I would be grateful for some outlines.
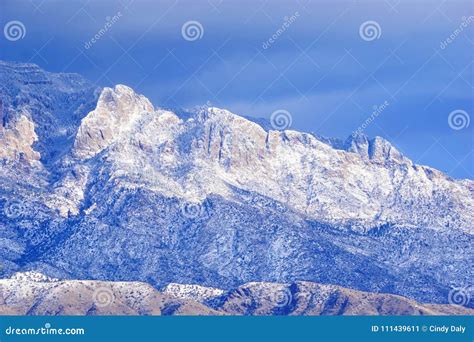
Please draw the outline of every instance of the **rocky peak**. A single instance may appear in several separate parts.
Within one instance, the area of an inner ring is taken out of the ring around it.
[[[117,85],[114,89],[108,88],[103,89],[98,100],[96,108],[85,117],[81,122],[74,145],[74,155],[81,159],[86,159],[94,156],[110,145],[114,141],[123,137],[125,132],[129,132],[135,121],[145,113],[149,113],[154,111],[153,106],[148,99],[141,95],[137,94],[130,88],[123,85]]]
[[[402,155],[392,144],[380,136],[370,139],[364,133],[356,133],[349,136],[344,145],[344,149],[349,152],[358,153],[361,157],[369,159],[375,162],[383,162],[391,160],[402,162],[408,162],[409,160]]]
[[[468,194],[467,189],[459,183],[454,183],[441,173],[434,184],[421,168],[417,168],[393,146],[380,136],[370,139],[361,134],[350,136],[342,150],[322,141],[311,134],[291,130],[279,131],[267,131],[256,123],[223,109],[212,107],[200,109],[184,120],[172,112],[164,110],[155,111],[147,99],[125,86],[118,86],[114,89],[104,88],[96,107],[82,122],[75,143],[75,155],[82,159],[88,159],[111,145],[107,158],[119,174],[136,174],[135,182],[145,187],[151,183],[163,193],[180,197],[186,194],[199,194],[199,199],[215,193],[229,199],[231,195],[228,185],[254,192],[283,203],[308,217],[326,222],[342,222],[363,227],[393,222],[421,225],[445,226],[437,220],[448,211],[462,213],[456,220],[459,227],[466,230],[469,216],[452,194]],[[457,209],[447,202],[440,206],[437,202],[445,193],[452,197]],[[436,211],[419,214],[434,205],[438,207]],[[462,206],[470,206],[473,199],[467,198]]]
[[[356,133],[348,137],[345,143],[345,150],[349,152],[357,153],[363,157],[368,157],[369,144],[369,140],[367,136],[364,134],[360,133]]]
[[[394,160],[400,162],[408,162],[409,160],[402,155],[391,143],[378,136],[370,141],[369,145],[368,154],[370,159],[374,161],[383,162],[389,160]]]

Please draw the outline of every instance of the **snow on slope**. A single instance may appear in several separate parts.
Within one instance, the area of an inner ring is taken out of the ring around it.
[[[335,149],[323,143],[310,134],[293,131],[266,131],[257,124],[222,109],[206,108],[184,122],[173,113],[165,111],[154,111],[148,101],[125,86],[118,86],[115,90],[104,89],[96,109],[83,119],[76,140],[74,154],[91,158],[107,147],[106,154],[114,173],[125,174],[140,173],[137,182],[148,180],[167,196],[175,195],[191,200],[204,198],[211,193],[230,198],[229,184],[244,190],[254,191],[278,201],[311,218],[324,222],[369,227],[390,223],[438,228],[448,226],[472,232],[474,201],[472,194],[472,181],[456,181],[431,168],[415,165],[400,153],[384,139],[377,137],[373,140],[351,141],[348,152]]]
[[[144,281],[160,288],[170,283],[192,284],[228,290],[253,280],[283,283],[299,280],[335,284],[364,291],[396,293],[425,302],[446,303],[451,288],[466,286],[471,283],[474,201],[474,181],[455,180],[430,167],[416,165],[383,138],[350,137],[342,148],[310,134],[291,130],[277,131],[267,130],[255,122],[219,108],[202,108],[184,116],[152,106],[146,98],[123,85],[100,90],[77,75],[46,73],[34,65],[0,62],[2,117],[0,179],[0,258],[2,274],[9,275],[20,270],[37,270],[57,278]]]
[[[420,304],[403,297],[384,294],[374,294],[356,291],[335,286],[304,282],[290,284],[256,283],[245,284],[228,292],[216,289],[192,285],[172,284],[165,291],[160,293],[147,284],[136,282],[106,282],[79,280],[63,281],[52,279],[41,274],[28,272],[15,274],[11,279],[0,279],[0,315],[130,315],[310,315],[472,315],[474,310],[455,305],[428,305]]]

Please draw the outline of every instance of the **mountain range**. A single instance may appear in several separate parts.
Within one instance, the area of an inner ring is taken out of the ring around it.
[[[0,315],[40,315],[44,316],[71,315],[257,315],[402,315],[473,315],[474,310],[457,305],[435,304],[420,304],[401,296],[386,294],[376,294],[348,289],[333,285],[326,285],[309,282],[296,282],[289,284],[254,282],[245,284],[228,291],[196,285],[168,284],[159,291],[150,285],[142,282],[116,282],[69,280],[54,279],[35,272],[14,273],[11,278],[0,280]]]
[[[306,287],[346,293],[392,294],[406,297],[428,305],[453,303],[452,292],[462,290],[461,304],[471,309],[474,305],[471,295],[474,221],[474,181],[453,179],[436,169],[414,163],[383,138],[354,135],[344,141],[293,130],[273,130],[270,125],[214,107],[174,110],[156,107],[145,97],[126,86],[97,87],[79,75],[49,73],[32,64],[0,62],[0,270],[5,282],[16,273],[36,272],[47,279],[59,279],[67,284],[83,281],[116,283],[117,288],[130,284],[153,291],[174,284],[215,289],[224,293],[252,293],[254,288]],[[252,314],[235,304],[217,304],[215,298],[212,303],[197,301],[181,305],[198,307],[194,312]],[[256,309],[251,312],[272,313],[273,308]],[[169,292],[153,295],[164,299]]]

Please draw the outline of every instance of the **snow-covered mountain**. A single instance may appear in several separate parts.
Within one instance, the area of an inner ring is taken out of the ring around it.
[[[0,279],[0,315],[129,315],[221,315],[226,313],[216,310],[196,301],[175,297],[169,294],[161,293],[148,284],[137,282],[112,282],[71,280],[64,281],[48,277],[35,272],[15,273],[10,279]],[[462,307],[454,311],[459,314],[467,311]],[[443,313],[444,308],[440,305],[440,311],[435,310],[433,314]]]
[[[299,281],[311,281],[367,291],[400,294],[423,302],[447,303],[451,288],[471,286],[472,280],[472,248],[474,228],[474,181],[455,180],[432,168],[415,164],[380,136],[372,139],[359,135],[337,144],[308,133],[269,130],[252,121],[223,109],[204,107],[182,114],[154,107],[149,100],[123,85],[99,89],[77,75],[46,73],[34,65],[0,62],[1,95],[0,168],[0,259],[5,277],[18,271],[35,270],[56,278],[120,281],[145,281],[159,288],[171,283],[192,284],[228,290],[252,281],[284,283]]]
[[[457,305],[421,304],[400,296],[385,294],[375,294],[346,289],[338,286],[304,282],[297,282],[290,284],[262,283],[258,282],[245,284],[229,291],[193,285],[171,284],[162,291],[158,291],[148,284],[137,282],[117,282],[66,280],[53,279],[36,272],[15,273],[10,279],[0,279],[0,315],[451,315],[472,315],[474,310]]]

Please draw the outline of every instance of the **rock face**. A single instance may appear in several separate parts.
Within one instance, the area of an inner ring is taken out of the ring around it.
[[[100,95],[96,109],[90,113],[81,121],[74,145],[74,151],[76,156],[81,159],[85,159],[96,155],[115,141],[126,138],[135,120],[145,113],[150,113],[154,111],[152,104],[145,97],[136,95],[131,88],[121,85],[117,85],[115,89],[105,88]]]
[[[4,277],[23,270],[35,270],[59,279],[88,279],[108,281],[143,281],[160,288],[172,283],[193,284],[229,291],[251,281],[282,283],[305,281],[336,285],[364,291],[399,294],[426,303],[448,303],[450,289],[471,285],[474,208],[474,181],[455,180],[432,168],[415,164],[384,139],[355,136],[343,143],[296,131],[271,131],[254,122],[219,108],[202,108],[181,114],[153,107],[147,99],[125,86],[98,90],[78,76],[46,73],[35,66],[1,62],[0,77],[7,91],[1,93],[6,130],[18,141],[14,145],[32,163],[21,163],[13,152],[0,152],[0,260]],[[21,130],[30,134],[12,134],[24,115]],[[0,146],[13,146],[11,139],[7,141],[3,134]],[[474,306],[468,299],[466,306]]]
[[[38,139],[34,129],[34,124],[29,120],[27,116],[22,115],[16,121],[11,129],[6,129],[0,125],[0,159],[7,161],[21,161],[34,162],[40,160],[40,154],[33,149],[33,145]]]
[[[95,107],[100,88],[94,86],[77,74],[57,74],[45,72],[34,64],[20,63],[12,63],[0,61],[0,82],[1,124],[5,130],[15,130],[16,125],[21,122],[23,115],[31,124],[36,136],[34,150],[41,155],[43,163],[49,164],[59,159],[70,150],[80,122],[85,115]],[[24,144],[31,140],[32,134],[26,134]]]
[[[375,294],[356,291],[335,286],[304,282],[289,284],[261,283],[249,283],[228,291],[194,285],[170,284],[162,293],[147,284],[138,282],[111,282],[75,280],[63,281],[32,272],[14,274],[13,278],[0,280],[0,315],[189,315],[411,315],[473,315],[474,310],[455,305],[423,305],[403,297],[384,294]]]

